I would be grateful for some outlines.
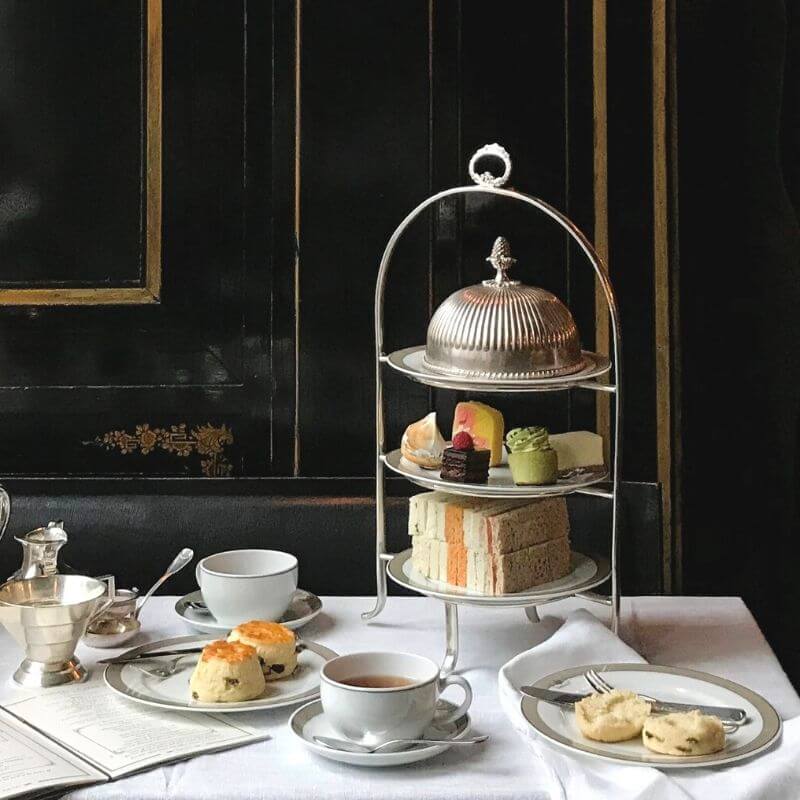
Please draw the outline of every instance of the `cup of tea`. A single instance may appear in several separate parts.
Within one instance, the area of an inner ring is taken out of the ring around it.
[[[298,584],[298,562],[295,556],[281,551],[257,549],[244,549],[221,552],[201,559],[196,566],[196,578],[207,607],[216,620],[225,625],[234,626],[252,619],[279,621],[287,610]]]
[[[431,724],[445,725],[461,717],[468,709],[472,700],[471,686],[463,677],[456,675],[441,677],[439,666],[429,658],[413,654],[385,652],[366,652],[339,656],[327,662],[321,672],[321,700],[324,712],[332,728],[343,738],[369,746],[375,746],[394,739],[419,738]],[[451,685],[458,685],[464,693],[464,701],[455,709],[445,713],[437,712],[436,705],[440,695]]]

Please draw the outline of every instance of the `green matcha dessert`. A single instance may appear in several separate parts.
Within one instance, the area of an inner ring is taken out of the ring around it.
[[[539,426],[516,428],[509,431],[506,437],[505,444],[508,454],[508,462],[516,485],[543,485],[556,483],[558,473],[558,457],[556,451],[551,448],[547,429]]]

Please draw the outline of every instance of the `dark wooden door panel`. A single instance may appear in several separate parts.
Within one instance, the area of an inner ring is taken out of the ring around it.
[[[143,71],[143,6],[138,2],[107,3],[102,0],[73,0],[56,4],[48,0],[11,0],[0,5],[0,144],[3,155],[0,181],[0,299],[5,288],[141,286],[144,266],[143,237],[144,134]]]
[[[272,10],[268,5],[194,0],[165,3],[162,16],[160,0],[111,4],[79,0],[73,3],[5,3],[0,21],[0,36],[13,36],[16,56],[24,65],[36,62],[40,45],[53,52],[36,73],[51,92],[64,85],[52,79],[51,71],[68,64],[70,85],[75,86],[39,124],[35,115],[27,122],[60,143],[55,149],[34,141],[34,152],[53,160],[53,172],[40,179],[44,190],[55,192],[29,224],[48,227],[47,213],[56,214],[76,235],[62,240],[72,259],[70,281],[95,287],[98,258],[86,242],[102,251],[105,286],[147,280],[138,271],[148,254],[152,205],[163,207],[163,224],[156,225],[162,270],[160,294],[145,305],[123,298],[124,305],[86,304],[72,296],[60,296],[61,305],[4,306],[0,311],[0,402],[7,411],[0,419],[0,472],[20,474],[225,474],[178,456],[166,433],[162,438],[171,451],[156,447],[149,458],[84,444],[115,431],[134,438],[138,428],[197,431],[205,426],[233,432],[235,445],[225,445],[231,474],[269,472],[269,332],[270,92],[272,69]],[[153,159],[148,100],[153,88],[152,54],[163,58],[163,122],[158,129],[162,159]],[[77,142],[97,156],[96,172],[87,171],[78,194],[64,176],[76,170]],[[63,278],[56,251],[46,245],[50,278]],[[28,81],[11,87],[28,103],[40,102]],[[13,259],[3,250],[0,278],[16,275]],[[111,217],[135,223],[136,237],[121,234]],[[25,163],[17,157],[3,164],[2,181]],[[125,191],[105,174],[119,182],[128,174],[136,179]],[[248,20],[257,46],[247,51]],[[260,181],[248,184],[248,164]],[[100,203],[102,214],[94,216],[90,203]],[[41,430],[46,429],[48,446],[41,446]],[[135,213],[128,208],[128,194],[135,199]],[[150,180],[155,168],[164,181]]]

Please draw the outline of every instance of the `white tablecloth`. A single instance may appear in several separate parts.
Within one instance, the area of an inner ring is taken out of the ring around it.
[[[473,684],[474,700],[471,712],[475,732],[490,734],[490,741],[474,749],[456,748],[432,760],[400,768],[373,770],[336,764],[309,752],[285,729],[291,710],[278,710],[260,717],[274,738],[244,748],[205,756],[71,794],[70,798],[132,798],[241,799],[247,798],[381,800],[397,798],[423,800],[489,800],[496,798],[535,800],[549,798],[533,755],[511,727],[497,700],[497,669],[514,655],[547,638],[580,601],[568,600],[542,607],[542,623],[530,624],[521,609],[495,610],[460,608],[461,654],[458,669]],[[706,670],[744,684],[763,694],[786,720],[800,714],[800,701],[745,605],[737,598],[642,597],[623,600],[623,638],[650,662]],[[303,637],[318,641],[341,653],[367,649],[409,650],[440,660],[444,650],[443,604],[427,598],[390,598],[383,614],[370,624],[363,624],[358,615],[370,607],[370,599],[325,597],[323,614],[302,630]],[[192,632],[173,614],[174,598],[156,597],[142,615],[148,640]],[[9,676],[20,655],[4,630],[0,639],[0,669],[5,677],[0,699],[9,695]],[[101,652],[80,647],[78,655],[89,668]],[[586,605],[593,613],[604,614],[602,607]]]

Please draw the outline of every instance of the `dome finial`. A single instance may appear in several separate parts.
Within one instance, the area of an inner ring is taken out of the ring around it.
[[[490,256],[486,260],[491,263],[497,272],[494,282],[498,284],[507,283],[506,272],[516,261],[512,256],[509,242],[503,236],[498,236],[494,242]]]

